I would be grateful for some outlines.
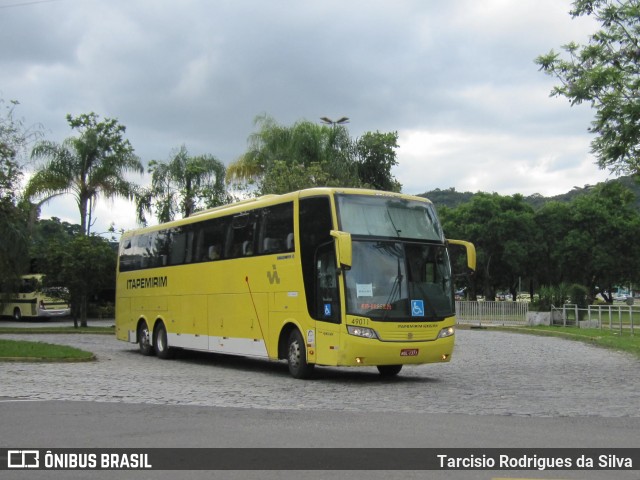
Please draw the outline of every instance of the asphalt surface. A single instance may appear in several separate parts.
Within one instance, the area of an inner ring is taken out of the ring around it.
[[[239,357],[184,352],[170,362],[139,355],[136,346],[119,341],[110,335],[10,334],[0,338],[25,339],[72,345],[96,353],[97,361],[85,363],[0,363],[0,422],[6,447],[20,445],[91,447],[375,447],[474,447],[483,448],[638,447],[640,443],[640,377],[637,372],[640,362],[633,356],[566,340],[486,330],[459,330],[451,363],[404,368],[398,378],[382,379],[375,368],[317,368],[314,380],[302,381],[291,378],[285,364]],[[301,478],[603,478],[640,479],[640,471],[630,472],[399,472],[367,472],[306,472]],[[299,478],[291,474],[239,472],[198,473],[132,472],[130,478]],[[11,472],[10,478],[49,478],[55,472]],[[125,478],[116,472],[106,472],[94,478]],[[87,478],[76,472],[57,472],[71,474],[54,478]],[[0,327],[11,323],[0,320]]]
[[[639,361],[633,356],[562,339],[515,334],[488,330],[458,330],[453,358],[450,363],[405,367],[397,378],[382,379],[375,368],[317,368],[314,381],[301,381],[290,378],[285,364],[240,357],[184,352],[175,360],[166,361],[139,355],[136,345],[121,342],[108,335],[32,334],[28,339],[75,346],[95,353],[98,361],[88,363],[5,363],[0,366],[1,399],[62,400],[277,409],[424,413],[459,413],[481,415],[639,417],[638,395],[640,388]],[[24,339],[23,335],[13,334],[1,338]]]

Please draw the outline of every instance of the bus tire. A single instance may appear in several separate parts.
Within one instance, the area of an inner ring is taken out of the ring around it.
[[[392,377],[398,375],[402,368],[402,365],[378,365],[377,368],[381,376],[386,377]]]
[[[15,307],[13,313],[13,318],[15,321],[19,321],[23,318],[22,317],[21,311],[19,307]]]
[[[148,325],[147,325],[146,321],[141,321],[138,327],[138,331],[137,335],[138,339],[139,347],[141,354],[145,356],[150,356],[154,353],[154,349],[151,343],[151,337]]]
[[[288,366],[290,374],[295,378],[300,379],[306,379],[310,377],[314,369],[314,364],[307,363],[306,354],[306,347],[302,336],[298,329],[293,329],[290,334],[288,342],[287,354]]]
[[[172,358],[173,354],[173,349],[169,347],[168,343],[167,334],[166,328],[162,322],[159,322],[154,329],[153,338],[153,347],[156,354],[158,358],[163,359],[168,359]]]

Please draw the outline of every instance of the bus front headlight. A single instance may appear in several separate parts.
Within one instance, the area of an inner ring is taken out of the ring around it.
[[[377,333],[373,329],[366,327],[355,326],[351,325],[347,325],[348,334],[360,337],[374,339],[378,339]]]
[[[455,334],[455,328],[451,326],[443,329],[440,331],[437,338],[440,339],[440,338],[444,338],[452,336]]]

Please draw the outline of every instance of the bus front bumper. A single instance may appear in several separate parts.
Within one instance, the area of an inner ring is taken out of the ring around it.
[[[408,342],[386,342],[375,339],[357,338],[350,335],[348,345],[343,345],[339,357],[339,365],[348,366],[364,366],[421,364],[449,362],[454,349],[455,335],[430,341]]]
[[[69,316],[71,313],[70,308],[62,309],[44,309],[38,308],[38,316],[48,318]]]

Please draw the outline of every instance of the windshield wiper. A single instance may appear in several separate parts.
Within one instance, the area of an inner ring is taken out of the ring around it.
[[[389,208],[387,206],[386,211],[389,218],[393,228],[396,233],[396,235],[399,239],[400,237],[401,230],[397,229],[390,212]]]

